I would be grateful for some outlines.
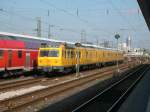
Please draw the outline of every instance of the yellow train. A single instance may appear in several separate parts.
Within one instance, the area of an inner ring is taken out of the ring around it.
[[[108,64],[116,63],[116,59],[117,60],[120,62],[124,61],[123,60],[123,54],[120,50],[117,54],[117,52],[116,50],[101,48],[96,47],[91,45],[92,46],[83,45],[79,47],[76,47],[72,45],[66,44],[61,44],[57,46],[50,46],[46,44],[44,44],[39,48],[38,55],[38,67],[45,71],[45,72],[56,71],[62,72],[66,70],[71,70],[75,69],[77,63],[79,63],[80,67],[81,68],[93,66],[102,66]]]

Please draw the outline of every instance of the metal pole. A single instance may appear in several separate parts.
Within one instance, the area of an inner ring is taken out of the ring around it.
[[[78,76],[78,50],[76,50],[76,76]],[[76,48],[78,49],[77,46]]]
[[[50,29],[51,31],[50,27],[51,27],[49,23],[48,32],[48,37],[50,40],[51,36],[51,32]]]
[[[77,68],[78,72],[78,76],[79,75],[79,71],[80,63],[79,61],[80,61],[79,57],[80,59],[79,54],[79,47],[78,49],[78,70]]]
[[[116,64],[117,70],[117,72],[119,72],[118,59],[118,51],[119,53],[118,49],[119,45],[118,44],[118,40],[120,37],[120,35],[118,34],[116,34],[115,37],[117,40],[117,64],[116,62],[117,66]]]
[[[77,47],[76,57],[77,61],[76,66],[76,76],[79,76],[79,50],[77,46],[76,49]]]
[[[41,18],[39,17],[37,17],[37,36],[40,37],[41,37]]]
[[[117,41],[117,72],[119,72],[118,60],[118,38]]]
[[[79,52],[79,48],[81,45],[81,43],[75,43],[76,49],[76,76],[79,76],[80,68],[80,57],[79,54],[80,56]]]

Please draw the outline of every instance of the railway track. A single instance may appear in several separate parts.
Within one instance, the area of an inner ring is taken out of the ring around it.
[[[0,83],[0,92],[4,92],[10,90],[12,90],[23,87],[24,86],[30,85],[41,82],[43,79],[46,79],[44,78],[29,78],[31,79],[19,80],[5,83],[4,81],[4,83]]]
[[[107,88],[103,91],[92,98],[76,108],[71,112],[116,112],[122,103],[127,97],[133,89],[135,86],[141,79],[150,68],[150,65],[143,65],[143,66],[139,68],[135,71],[133,71],[126,76],[126,77],[115,83],[111,86]]]
[[[62,82],[52,86],[47,86],[46,88],[32,92],[18,96],[17,96],[0,101],[0,107],[3,108],[3,112],[16,112],[16,111],[20,112],[22,110],[30,108],[32,106],[30,105],[35,106],[40,103],[44,103],[51,99],[53,97],[59,94],[72,89],[73,88],[80,87],[80,86],[95,80],[106,76],[111,75],[113,74],[115,67],[114,68],[114,69],[110,68],[111,70],[111,71],[107,69],[103,71],[95,73],[88,75],[86,75],[82,77],[77,78],[67,81]],[[127,67],[128,66],[123,66],[119,69],[126,69]]]
[[[46,83],[44,82],[48,82],[55,79],[56,78],[47,78],[41,77],[43,78],[37,77],[39,78],[31,78],[23,80],[12,81],[8,82],[4,83],[6,82],[0,83],[0,92],[6,92],[6,91],[19,89],[23,87],[27,87],[31,85],[34,85],[39,84],[43,82]],[[101,73],[106,72],[106,71],[115,69],[115,67],[107,67],[109,68],[105,68],[101,69],[102,70],[98,72]],[[90,74],[87,72],[88,71],[84,72],[81,72],[81,74],[83,74],[87,73]],[[125,65],[121,65],[120,67],[127,67]]]

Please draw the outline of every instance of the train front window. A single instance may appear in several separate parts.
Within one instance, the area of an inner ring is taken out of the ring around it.
[[[40,53],[40,57],[48,57],[49,55],[49,51],[47,50],[41,50]]]
[[[59,51],[57,50],[50,50],[49,53],[49,57],[59,57]]]

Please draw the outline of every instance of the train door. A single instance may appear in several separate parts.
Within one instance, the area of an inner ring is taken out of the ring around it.
[[[12,65],[12,50],[8,50],[8,67],[11,67]]]
[[[25,65],[26,69],[29,69],[30,67],[30,53],[26,53],[26,58]]]

